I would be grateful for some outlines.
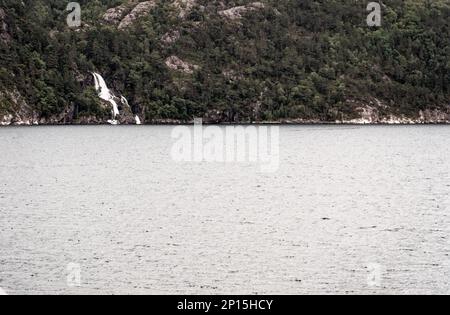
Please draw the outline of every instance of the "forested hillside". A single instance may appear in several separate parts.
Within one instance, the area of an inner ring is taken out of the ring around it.
[[[366,21],[368,0],[261,0],[257,2],[241,0],[155,0],[149,1],[117,0],[80,0],[82,25],[71,29],[66,22],[68,0],[0,0],[0,123],[101,123],[110,118],[110,107],[97,96],[91,71],[102,74],[110,88],[118,95],[126,96],[133,112],[147,123],[180,121],[187,122],[198,116],[212,122],[294,121],[365,121],[369,122],[394,121],[440,122],[450,120],[450,1],[434,0],[382,0],[382,26],[369,28]]]

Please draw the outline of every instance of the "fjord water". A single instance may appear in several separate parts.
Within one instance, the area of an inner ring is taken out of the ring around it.
[[[274,173],[261,173],[258,166],[252,164],[174,163],[170,156],[172,126],[84,127],[58,127],[0,128],[0,287],[9,294],[101,294],[179,294],[229,294],[398,293],[450,293],[450,126],[287,126],[280,129],[280,169]],[[80,266],[80,286],[74,286],[70,280],[70,263]]]

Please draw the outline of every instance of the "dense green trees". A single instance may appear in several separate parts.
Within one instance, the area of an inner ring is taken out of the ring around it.
[[[447,1],[405,0],[383,1],[383,25],[379,29],[366,26],[366,1],[344,0],[265,0],[266,9],[248,12],[241,21],[231,21],[217,14],[221,2],[226,4],[226,8],[249,3],[250,1],[217,1],[199,0],[196,7],[183,19],[178,17],[169,1],[161,1],[157,8],[129,29],[120,32],[115,26],[102,23],[101,16],[107,9],[125,2],[121,0],[80,0],[84,25],[80,31],[69,29],[65,23],[67,0],[1,0],[0,6],[7,14],[6,21],[13,40],[0,42],[0,90],[16,88],[42,118],[63,113],[71,105],[75,106],[74,116],[104,115],[93,90],[88,88],[89,71],[100,71],[115,89],[128,97],[134,111],[143,113],[147,120],[170,118],[188,120],[196,116],[207,116],[218,121],[245,121],[296,118],[331,120],[352,116],[355,105],[368,103],[375,97],[385,105],[383,112],[415,116],[420,109],[442,107],[450,103],[450,6]],[[170,70],[165,66],[166,58],[175,55],[200,67],[192,75]],[[181,37],[173,44],[164,44],[161,39],[165,33],[178,30]],[[6,111],[5,99],[1,108]]]

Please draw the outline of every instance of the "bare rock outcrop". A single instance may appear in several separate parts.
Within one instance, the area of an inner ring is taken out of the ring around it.
[[[375,101],[371,101],[367,104],[355,108],[356,118],[350,119],[344,119],[341,121],[336,121],[336,123],[363,124],[387,124],[391,125],[402,124],[444,124],[450,123],[450,106],[442,109],[427,109],[411,115],[394,114],[382,115],[380,113],[380,109],[385,108],[384,104],[375,98]]]
[[[195,72],[194,71],[199,69],[198,65],[191,64],[180,59],[179,57],[175,56],[170,56],[170,57],[166,59],[165,63],[167,67],[173,70],[183,72],[187,74],[191,74]]]
[[[169,45],[174,43],[179,39],[181,35],[180,31],[176,30],[172,30],[174,31],[170,31],[163,35],[161,39],[162,43]]]
[[[254,2],[247,5],[243,6],[234,7],[226,10],[219,11],[218,14],[224,18],[226,18],[230,20],[240,20],[243,16],[245,14],[248,12],[253,11],[260,10],[265,8],[265,4],[261,2]]]
[[[141,2],[134,7],[129,14],[128,14],[123,18],[118,27],[118,29],[122,30],[130,26],[134,23],[134,21],[146,15],[157,5],[156,0],[151,0],[153,1],[149,1]]]
[[[108,9],[103,15],[103,20],[109,24],[118,26],[118,29],[123,30],[129,27],[138,19],[148,14],[157,4],[157,0],[153,0],[140,2],[135,0],[129,0],[123,4],[113,8]]]
[[[7,112],[0,112],[0,125],[29,125],[36,124],[37,121],[33,112],[28,104],[24,98],[16,88],[12,90],[0,91],[0,103],[6,102],[11,105]]]
[[[196,4],[197,0],[174,0],[172,4],[179,12],[179,16],[180,18],[184,18],[189,14]]]
[[[233,81],[237,81],[243,79],[243,75],[234,70],[223,70],[221,74],[231,82]]]
[[[440,110],[434,109],[436,110],[429,110],[429,109],[422,111],[419,112],[419,117],[418,122],[423,123],[431,122],[438,123],[449,123],[450,121],[450,106],[448,106],[446,110]]]
[[[103,16],[103,20],[109,23],[114,25],[118,25],[122,20],[125,16],[127,12],[129,12],[130,8],[128,2],[117,7],[108,9],[104,15]]]
[[[356,108],[356,112],[357,112],[359,117],[346,121],[347,123],[358,124],[370,124],[375,123],[380,121],[379,113],[377,108],[370,106],[362,106],[364,107],[360,107]]]

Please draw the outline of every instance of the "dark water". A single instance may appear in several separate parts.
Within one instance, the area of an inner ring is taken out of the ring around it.
[[[371,293],[450,293],[450,161],[450,126],[377,127],[289,126],[280,129],[280,169],[274,173],[262,173],[251,163],[175,163],[170,156],[172,127],[58,127],[0,128],[0,287],[9,294],[144,293],[232,294]],[[80,278],[73,283],[73,265]]]

